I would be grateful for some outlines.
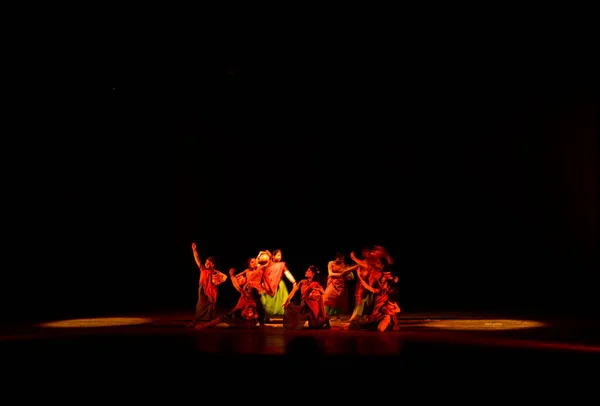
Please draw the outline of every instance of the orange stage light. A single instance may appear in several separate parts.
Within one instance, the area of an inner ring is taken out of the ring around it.
[[[145,318],[123,317],[108,317],[104,318],[92,318],[74,319],[57,321],[42,323],[40,325],[41,327],[52,328],[80,328],[105,327],[135,325],[146,324],[152,321],[149,319]]]
[[[512,319],[448,319],[444,320],[427,320],[419,325],[422,326],[433,329],[456,330],[505,330],[520,329],[544,327],[546,324],[541,322],[535,321]]]

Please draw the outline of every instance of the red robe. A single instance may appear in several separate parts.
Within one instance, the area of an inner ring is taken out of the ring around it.
[[[267,294],[271,296],[274,296],[280,282],[282,278],[283,273],[286,268],[285,262],[276,262],[268,266],[264,271],[264,287]]]
[[[305,279],[300,282],[301,286],[301,293],[304,301],[309,310],[309,326],[318,326],[323,324],[327,319],[324,307],[323,297],[320,291],[321,286],[317,281],[310,282]]]

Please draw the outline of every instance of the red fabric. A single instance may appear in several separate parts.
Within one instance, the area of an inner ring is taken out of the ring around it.
[[[280,282],[282,278],[283,273],[286,268],[285,262],[276,262],[278,263],[273,263],[265,269],[264,274],[264,281],[266,293],[270,295],[270,296],[274,296]]]
[[[212,270],[209,270],[204,267],[201,267],[200,272],[200,280],[199,282],[202,286],[205,294],[211,298],[212,298],[214,304],[216,301],[218,292],[217,288],[212,281]]]
[[[251,269],[249,267],[246,271],[246,279],[247,283],[251,285],[253,287],[260,292],[262,292],[263,288],[263,270],[259,268],[255,269]]]
[[[322,325],[326,320],[324,305],[320,291],[321,287],[319,283],[315,281],[309,283],[308,280],[303,280],[301,284],[301,289],[302,297],[310,311],[309,320],[309,325],[314,326]]]

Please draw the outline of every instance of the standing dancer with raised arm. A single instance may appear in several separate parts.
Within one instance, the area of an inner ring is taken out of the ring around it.
[[[195,261],[200,271],[198,286],[198,296],[194,318],[188,327],[195,327],[198,321],[209,322],[216,318],[216,307],[218,291],[218,286],[226,280],[227,276],[214,268],[216,260],[212,256],[207,258],[203,265],[197,250],[196,242],[192,242],[192,248]]]

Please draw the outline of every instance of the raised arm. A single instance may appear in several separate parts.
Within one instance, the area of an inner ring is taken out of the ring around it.
[[[359,259],[356,257],[354,252],[350,252],[350,257],[355,263],[364,268],[368,268],[368,263],[364,260]]]
[[[229,272],[231,281],[234,287],[238,292],[242,293],[242,289],[238,283],[236,275],[234,275],[235,270],[234,268],[230,268]]]
[[[196,248],[197,248],[196,244],[194,241],[192,244],[192,248],[195,261],[197,265],[200,269],[203,269],[203,266],[199,255]]]

